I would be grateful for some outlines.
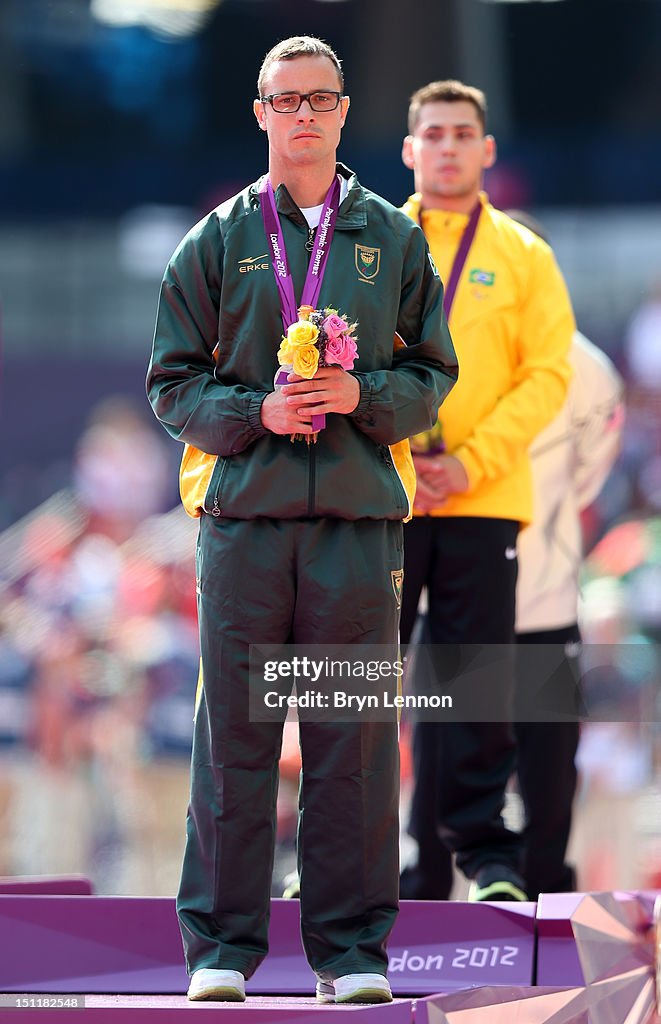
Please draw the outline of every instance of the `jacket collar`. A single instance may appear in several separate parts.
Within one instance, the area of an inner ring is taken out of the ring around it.
[[[459,213],[438,208],[423,210],[425,216],[431,215],[437,223],[441,223],[447,228],[463,229],[469,218],[468,214]],[[419,223],[422,195],[417,191],[408,198],[401,210],[414,220]],[[489,199],[486,191],[480,191],[479,200],[484,210],[490,207]]]
[[[347,230],[365,227],[367,223],[367,207],[365,191],[360,184],[355,173],[338,161],[336,165],[336,172],[348,180],[348,192],[339,209],[336,229]],[[284,185],[280,184],[275,191],[276,205],[279,213],[290,218],[298,223],[305,224],[305,218]],[[259,199],[258,192],[264,176],[250,186],[250,204],[254,209],[259,208]]]

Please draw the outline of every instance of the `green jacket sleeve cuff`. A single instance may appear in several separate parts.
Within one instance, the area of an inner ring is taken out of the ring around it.
[[[256,392],[249,398],[247,416],[249,425],[255,434],[255,439],[265,435],[269,432],[264,426],[261,420],[261,407],[268,393],[269,392]]]
[[[359,373],[351,373],[358,381],[360,389],[360,395],[358,404],[353,412],[350,416],[358,426],[362,424],[368,426],[374,426],[375,420],[372,411],[373,390],[369,379],[365,376]]]

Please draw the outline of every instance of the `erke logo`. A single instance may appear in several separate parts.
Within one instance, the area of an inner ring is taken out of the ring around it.
[[[246,258],[238,261],[240,273],[245,273],[256,270],[262,270],[270,268],[268,262],[259,263],[260,260],[265,260],[268,254],[266,253],[259,256],[251,258]]]

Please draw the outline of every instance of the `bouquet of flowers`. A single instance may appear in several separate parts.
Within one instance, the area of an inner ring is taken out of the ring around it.
[[[441,454],[446,451],[442,429],[440,422],[437,420],[436,424],[431,429],[422,432],[413,436],[409,439],[410,443],[411,452],[416,455],[431,456]]]
[[[355,332],[358,324],[348,322],[337,310],[327,307],[317,310],[310,306],[301,306],[298,311],[298,320],[290,326],[282,340],[277,356],[282,369],[276,376],[276,384],[287,383],[287,374],[292,371],[301,378],[310,379],[314,377],[318,368],[335,365],[345,370],[352,369],[358,356]],[[315,433],[311,435],[293,434],[291,441],[305,437],[308,443],[316,442],[318,433],[325,425],[325,415],[312,416],[312,423]]]

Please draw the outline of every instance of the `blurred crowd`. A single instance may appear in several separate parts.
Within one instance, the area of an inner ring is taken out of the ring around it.
[[[180,508],[165,513],[163,503],[172,466],[144,411],[119,396],[99,405],[79,442],[72,467],[71,484],[2,535],[2,573],[0,601],[0,751],[6,759],[4,845],[0,859],[0,873],[42,873],[56,870],[93,870],[111,891],[129,891],[152,883],[159,871],[135,879],[123,853],[131,835],[157,833],[170,801],[167,766],[151,780],[149,766],[175,758],[177,779],[189,754],[198,653],[193,562],[196,530]]]
[[[195,525],[178,506],[171,510],[172,458],[146,408],[124,396],[111,396],[97,406],[72,456],[68,484],[0,535],[0,838],[0,875],[81,872],[90,876],[99,892],[171,896],[176,890],[183,840],[193,708],[199,661],[194,582]],[[661,885],[661,801],[652,800],[660,783],[661,730],[656,724],[661,708],[640,706],[640,688],[659,672],[657,648],[661,635],[661,283],[632,315],[620,353],[611,353],[627,382],[627,418],[621,455],[604,489],[583,520],[586,544],[582,621],[588,656],[591,644],[612,650],[611,673],[604,675],[602,656],[600,684],[631,695],[632,716],[647,722],[614,722],[584,725],[579,756],[581,779],[574,843],[581,888]],[[298,757],[296,729],[288,725],[283,748],[275,893],[294,862]],[[409,768],[407,734],[403,729],[403,800],[407,799]],[[638,838],[636,856],[621,834]]]

